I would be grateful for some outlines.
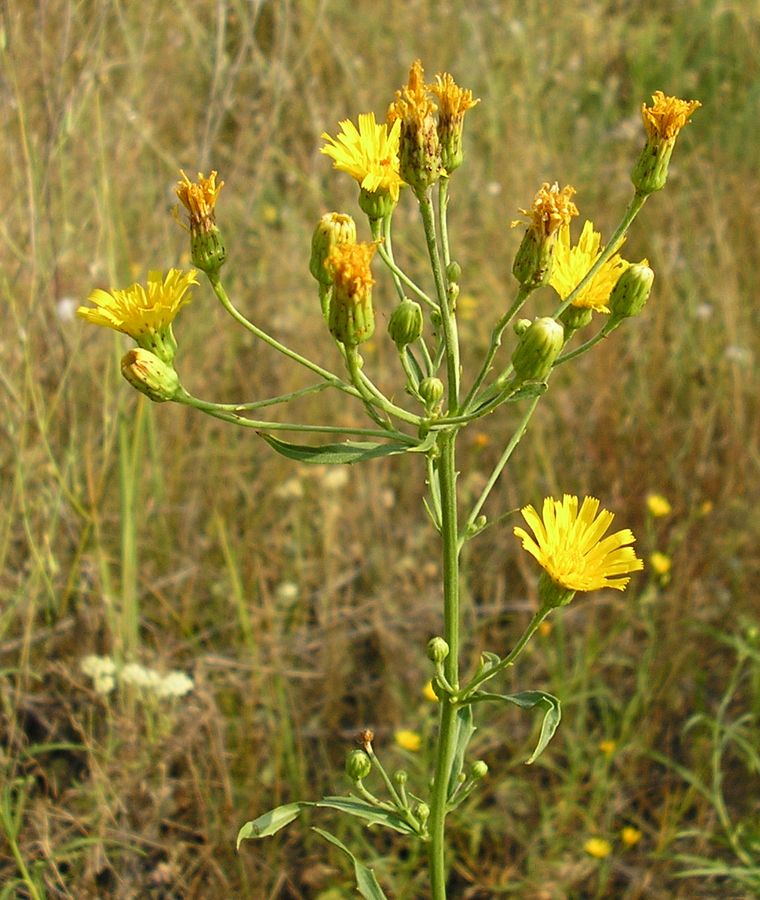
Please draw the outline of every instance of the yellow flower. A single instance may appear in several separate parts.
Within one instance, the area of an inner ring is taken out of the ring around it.
[[[649,562],[652,568],[657,575],[665,575],[670,572],[672,565],[672,561],[670,557],[663,553],[656,551],[651,554],[649,558]]]
[[[129,335],[142,347],[153,352],[167,364],[171,364],[176,350],[176,342],[171,332],[171,324],[181,308],[190,301],[189,287],[197,282],[195,270],[183,271],[171,268],[163,278],[161,271],[149,271],[147,288],[138,282],[125,289],[108,291],[96,288],[87,298],[95,307],[79,307],[76,314],[91,323],[112,328]]]
[[[669,142],[675,140],[680,131],[688,122],[692,113],[702,105],[696,100],[686,101],[673,96],[667,96],[661,91],[657,91],[652,95],[653,103],[652,107],[647,107],[646,103],[642,103],[642,119],[649,139],[654,142],[659,141]]]
[[[672,508],[668,500],[662,495],[654,493],[649,493],[646,498],[646,505],[649,512],[652,516],[658,518],[670,515]]]
[[[552,623],[545,620],[540,623],[538,629],[539,634],[543,637],[548,637],[551,632],[553,628]]]
[[[356,179],[362,189],[370,193],[388,193],[394,203],[398,201],[400,188],[403,182],[400,176],[398,159],[400,124],[394,123],[390,129],[385,123],[376,123],[374,112],[358,115],[359,129],[349,120],[340,121],[341,132],[336,139],[323,132],[322,139],[328,142],[320,151],[334,159],[334,168],[346,172]]]
[[[589,497],[585,497],[579,512],[577,497],[565,494],[561,501],[546,497],[543,506],[543,520],[531,505],[520,511],[536,537],[531,537],[523,528],[515,527],[514,534],[521,539],[523,548],[539,562],[552,582],[568,591],[588,591],[606,587],[623,591],[631,579],[618,576],[644,568],[643,562],[637,558],[631,545],[635,540],[631,530],[625,529],[603,538],[614,518],[614,514],[603,509],[599,512],[599,500]]]
[[[620,834],[622,842],[629,847],[633,846],[641,840],[642,836],[642,832],[631,826],[627,826],[622,829]]]
[[[412,730],[400,729],[395,732],[394,738],[397,745],[403,749],[413,752],[419,751],[422,741],[420,735]]]
[[[587,854],[597,859],[603,859],[610,855],[612,851],[612,847],[609,841],[601,838],[590,838],[584,843],[583,848]]]
[[[426,682],[423,688],[423,695],[425,699],[431,702],[438,702],[438,698],[433,689],[432,681],[430,680]]]
[[[579,214],[577,207],[571,197],[577,192],[570,184],[560,190],[557,182],[550,186],[546,181],[537,193],[529,210],[520,208],[520,211],[527,217],[530,229],[540,238],[549,238],[562,226],[569,226],[572,217]],[[519,220],[512,223],[513,227],[520,224]]]
[[[218,196],[224,184],[223,180],[216,184],[217,171],[212,171],[207,178],[199,171],[197,183],[191,182],[183,170],[179,170],[182,178],[177,184],[175,191],[178,197],[188,212],[191,230],[202,230],[207,231],[213,226],[215,218],[215,205]]]
[[[603,754],[607,756],[611,756],[614,752],[617,746],[614,740],[607,739],[599,742],[598,748]]]
[[[563,224],[559,231],[549,283],[557,292],[563,300],[569,296],[589,271],[600,255],[601,233],[594,231],[593,222],[587,220],[584,225],[577,246],[571,246],[569,224]],[[575,298],[572,305],[581,308],[588,308],[601,312],[608,313],[609,309],[606,304],[617,281],[630,264],[615,253],[605,262],[597,273]]]

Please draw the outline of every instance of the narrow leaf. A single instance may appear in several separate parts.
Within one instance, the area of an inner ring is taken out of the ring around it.
[[[350,464],[374,458],[403,453],[408,451],[422,449],[416,445],[389,441],[384,443],[348,441],[320,446],[301,445],[287,442],[266,433],[260,431],[256,433],[278,453],[290,459],[304,463],[319,464]]]
[[[447,791],[449,799],[458,785],[458,777],[463,768],[466,751],[476,729],[474,725],[472,705],[468,704],[457,710],[457,735]]]
[[[486,701],[509,703],[524,709],[540,708],[544,710],[544,716],[537,746],[525,764],[531,765],[543,751],[555,733],[561,718],[561,709],[559,699],[548,693],[540,691],[524,691],[518,693],[505,695],[485,692],[478,692],[472,697],[473,702]]]
[[[358,861],[343,843],[335,836],[317,827],[311,829],[344,852],[353,862],[357,885],[360,895],[367,900],[387,900],[386,896],[379,884],[373,870]]]
[[[348,814],[364,820],[368,826],[377,824],[385,826],[404,834],[414,834],[413,829],[401,818],[395,813],[375,807],[370,804],[351,797],[333,796],[326,796],[312,805],[321,808],[331,808]]]
[[[295,820],[300,814],[302,810],[315,804],[310,802],[300,801],[280,806],[244,824],[239,831],[236,845],[239,850],[242,840],[267,837],[272,835]]]

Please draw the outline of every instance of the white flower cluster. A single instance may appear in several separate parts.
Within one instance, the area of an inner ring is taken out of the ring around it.
[[[115,688],[118,679],[121,683],[134,686],[161,699],[179,698],[193,690],[194,681],[182,671],[174,670],[164,675],[155,670],[144,667],[137,663],[128,663],[119,669],[111,657],[89,655],[82,659],[80,666],[85,675],[93,679],[95,692],[106,695]]]

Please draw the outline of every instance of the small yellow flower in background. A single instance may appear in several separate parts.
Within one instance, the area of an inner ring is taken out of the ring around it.
[[[658,576],[667,575],[670,571],[672,567],[672,561],[670,557],[663,553],[655,550],[649,557],[649,562],[651,567]]]
[[[92,323],[117,330],[129,335],[142,347],[153,352],[165,363],[171,365],[176,349],[176,342],[171,332],[171,325],[179,310],[190,301],[189,287],[197,283],[195,270],[183,271],[171,268],[164,278],[159,270],[149,272],[147,286],[137,283],[123,290],[115,289],[109,292],[97,288],[87,298],[95,307],[79,307],[77,311],[78,316]]]
[[[333,159],[334,168],[348,173],[358,182],[362,191],[378,202],[378,208],[383,206],[382,201],[387,201],[386,215],[399,199],[400,188],[404,183],[399,173],[399,147],[400,123],[395,123],[389,128],[388,124],[376,122],[374,113],[358,115],[359,129],[349,120],[340,121],[341,132],[336,139],[324,132],[321,138],[327,142],[320,151]]]
[[[593,222],[587,220],[584,225],[578,243],[571,247],[569,224],[563,224],[559,229],[549,284],[554,288],[563,300],[571,294],[589,271],[601,253],[601,233],[594,231]],[[616,252],[600,269],[573,300],[572,306],[608,313],[609,309],[607,305],[610,295],[621,274],[631,265]]]
[[[546,497],[543,506],[543,520],[531,505],[520,510],[535,537],[531,537],[523,528],[515,527],[514,534],[521,539],[523,548],[532,555],[544,569],[551,582],[567,591],[588,591],[606,587],[624,591],[630,579],[620,576],[643,568],[643,562],[637,558],[631,545],[636,539],[628,528],[603,538],[614,518],[614,514],[603,509],[599,512],[599,500],[589,497],[585,497],[579,511],[577,497],[565,494],[561,501]]]
[[[611,756],[615,752],[617,745],[615,741],[610,739],[606,739],[599,742],[598,748],[603,754],[607,756]]]
[[[700,515],[705,516],[709,515],[713,511],[714,505],[711,500],[705,500],[701,505],[699,509]]]
[[[539,625],[538,630],[539,634],[543,637],[547,637],[551,632],[553,628],[552,623],[548,621],[544,620]]]
[[[425,699],[431,702],[438,702],[438,698],[433,689],[432,680],[426,682],[423,688],[423,695]]]
[[[219,194],[224,184],[223,180],[216,184],[217,172],[213,170],[208,177],[199,172],[197,182],[191,182],[183,170],[179,170],[182,178],[177,184],[175,191],[178,197],[188,212],[191,231],[194,229],[208,231],[214,225],[215,217],[215,205]]]
[[[583,848],[586,853],[597,859],[603,859],[609,856],[612,851],[612,847],[609,841],[601,838],[590,838],[584,843]]]
[[[643,122],[650,141],[674,142],[683,127],[688,123],[691,116],[702,104],[697,100],[686,101],[673,96],[668,96],[658,89],[652,96],[653,106],[648,108],[644,102],[641,108]]]
[[[646,496],[646,504],[648,512],[654,517],[658,518],[670,515],[672,511],[671,505],[665,497],[659,494],[651,493]]]
[[[404,729],[400,729],[395,732],[394,737],[396,744],[403,749],[408,751],[415,752],[419,751],[422,742],[419,734],[413,731]]]
[[[626,826],[621,831],[620,836],[622,841],[626,846],[631,847],[638,843],[642,837],[642,832],[631,826]]]

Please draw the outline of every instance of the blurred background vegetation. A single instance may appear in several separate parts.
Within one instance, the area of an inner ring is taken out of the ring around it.
[[[217,211],[230,251],[225,284],[243,311],[280,338],[334,368],[339,365],[307,268],[310,233],[319,215],[333,209],[357,213],[355,183],[319,155],[320,133],[365,110],[382,114],[413,59],[421,56],[429,76],[446,69],[483,100],[468,116],[465,165],[453,178],[450,233],[463,273],[461,302],[466,367],[485,349],[491,326],[515,293],[509,268],[521,234],[508,226],[544,180],[574,184],[581,213],[609,235],[630,196],[629,170],[643,141],[639,107],[657,89],[704,103],[677,145],[668,186],[645,206],[625,247],[628,260],[648,256],[657,278],[647,311],[573,366],[564,366],[487,508],[492,518],[551,493],[593,493],[639,536],[640,555],[661,552],[673,562],[668,574],[648,568],[622,596],[600,593],[565,608],[514,672],[510,685],[550,689],[566,703],[556,740],[532,768],[522,765],[535,736],[529,715],[487,711],[473,748],[492,768],[486,786],[450,826],[457,859],[452,895],[464,898],[658,898],[751,897],[760,894],[760,662],[757,591],[760,568],[758,357],[760,7],[742,0],[507,2],[280,0],[6,0],[0,11],[0,159],[1,420],[0,447],[0,880],[2,897],[335,898],[354,896],[345,862],[301,822],[271,840],[233,849],[238,825],[279,802],[345,790],[341,764],[360,727],[371,726],[386,764],[407,766],[414,781],[436,712],[421,690],[430,674],[423,645],[440,627],[437,545],[421,506],[423,471],[417,459],[397,458],[343,470],[303,470],[272,454],[255,436],[169,404],[154,407],[120,380],[117,360],[129,342],[72,318],[90,290],[144,279],[148,269],[189,264],[187,236],[170,217],[178,171],[218,170],[226,183]],[[177,323],[179,372],[192,393],[221,401],[251,400],[298,388],[307,377],[232,325],[204,284]],[[506,651],[535,607],[536,572],[512,535],[510,518],[469,545],[464,569],[469,664],[482,649]],[[149,702],[134,692],[95,693],[79,662],[91,652],[191,674],[196,688],[178,701]],[[425,898],[418,851],[341,821],[335,827],[375,869],[390,897]],[[475,491],[499,453],[514,411],[506,408],[463,437],[460,485],[464,497]],[[394,217],[397,257],[421,276],[423,243],[409,195]],[[365,354],[381,385],[400,384],[384,328],[392,292],[378,285],[379,334]],[[362,423],[362,410],[322,393],[286,413],[310,421]],[[651,518],[644,499],[653,491],[671,501],[670,516]],[[398,727],[423,735],[417,754],[394,745]],[[599,860],[583,849],[592,836],[609,841],[610,854]],[[620,836],[626,826],[642,834],[630,847]],[[551,309],[549,291],[530,312]]]

